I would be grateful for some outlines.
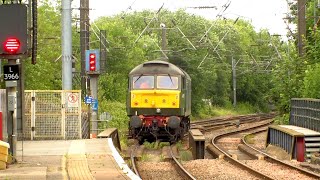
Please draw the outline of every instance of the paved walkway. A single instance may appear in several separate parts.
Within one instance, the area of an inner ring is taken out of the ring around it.
[[[107,139],[85,139],[85,140],[37,141],[32,141],[18,142],[17,149],[17,158],[19,163],[12,165],[10,165],[8,169],[0,171],[0,179],[33,179],[39,180],[46,179],[52,180],[67,179],[88,180],[95,179],[99,180],[112,179],[116,180],[131,179],[122,171],[123,167],[119,168],[119,162],[113,157],[115,156],[110,147]]]

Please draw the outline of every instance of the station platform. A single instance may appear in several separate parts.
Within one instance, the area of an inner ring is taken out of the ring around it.
[[[95,179],[99,180],[112,179],[116,180],[133,179],[138,179],[129,169],[113,145],[111,138],[103,138],[99,139],[64,140],[32,141],[19,141],[17,145],[17,157],[18,163],[10,165],[6,170],[0,170],[0,179],[31,179],[43,180],[47,179],[52,180],[67,179],[88,180]]]

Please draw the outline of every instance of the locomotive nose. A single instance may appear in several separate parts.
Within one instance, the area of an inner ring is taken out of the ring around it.
[[[130,119],[130,127],[137,128],[141,127],[142,125],[142,120],[137,116],[132,116]]]
[[[178,128],[180,126],[180,122],[181,120],[176,116],[170,116],[168,120],[168,127],[174,129]]]

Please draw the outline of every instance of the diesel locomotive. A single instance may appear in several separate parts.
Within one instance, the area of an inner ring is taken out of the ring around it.
[[[146,140],[151,142],[158,140],[164,140],[173,143],[180,139],[190,129],[191,101],[191,78],[185,71],[171,63],[159,60],[153,60],[141,64],[135,67],[129,74],[127,102],[127,114],[129,118],[129,135],[134,138],[139,140],[140,143]]]

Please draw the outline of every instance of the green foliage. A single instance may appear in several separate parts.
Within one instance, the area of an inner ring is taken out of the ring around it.
[[[37,65],[31,65],[30,61],[25,62],[25,85],[25,89],[35,89],[40,90],[53,89],[61,89],[61,61],[54,62],[61,55],[61,43],[60,39],[61,33],[61,18],[60,11],[58,7],[54,7],[49,1],[44,1],[38,8],[38,48]]]
[[[158,142],[151,142],[151,143],[147,141],[146,141],[142,144],[146,147],[144,148],[151,149],[158,149]]]
[[[259,112],[261,111],[258,106],[254,106],[246,102],[247,103],[237,103],[236,109],[235,107],[234,109],[231,103],[229,103],[225,106],[224,107],[214,106],[205,105],[200,111],[196,119],[203,119],[207,118],[223,116],[234,115],[248,114],[253,113]]]
[[[179,152],[181,162],[182,161],[188,161],[193,160],[192,152],[188,150],[184,150]]]
[[[245,141],[250,144],[254,144],[255,143],[254,138],[256,137],[252,134],[247,135],[245,137]]]
[[[290,114],[281,114],[283,115],[276,116],[274,122],[276,124],[281,125],[285,124],[289,124]]]
[[[149,22],[154,15],[153,11],[147,11],[122,14],[110,17],[101,17],[94,22],[97,27],[102,30],[107,30],[108,50],[106,67],[107,72],[99,76],[99,112],[108,111],[114,118],[108,123],[108,127],[116,127],[123,131],[127,130],[128,122],[125,110],[125,105],[127,93],[127,75],[134,67],[143,62],[162,57],[159,47],[161,43],[161,33],[158,28],[160,23],[165,23],[167,28],[167,43],[169,62],[175,64],[184,70],[192,77],[192,117],[199,117],[216,116],[224,114],[232,114],[235,110],[230,106],[232,99],[232,71],[231,60],[235,59],[237,63],[236,67],[237,77],[237,108],[234,113],[266,111],[268,103],[278,104],[278,108],[286,112],[290,98],[301,94],[301,89],[303,82],[305,66],[304,60],[297,58],[292,44],[282,44],[279,38],[269,36],[268,30],[255,31],[253,25],[248,21],[240,20],[234,24],[234,20],[230,19],[212,21],[199,16],[192,15],[183,10],[173,12],[163,9],[156,18]],[[60,5],[52,4],[48,1],[42,1],[38,9],[39,13],[39,44],[38,65],[32,66],[26,62],[26,89],[61,89],[61,61],[57,60],[61,53],[61,24]],[[79,37],[75,24],[73,24],[73,51],[76,57],[80,60]],[[99,48],[98,38],[93,35],[89,38],[93,43],[89,44],[91,49]],[[227,112],[210,107],[205,104],[204,100],[210,100],[214,107],[227,107]],[[272,59],[272,63],[261,68],[259,64],[266,64],[270,62],[265,57]],[[263,71],[271,68],[274,72],[268,74]],[[269,48],[268,44],[272,42],[276,47]],[[287,46],[291,48],[291,53],[286,53]],[[203,36],[210,25],[214,26]],[[77,69],[80,70],[80,61],[77,61]],[[313,58],[318,49],[313,49]],[[150,27],[144,30],[148,22]],[[283,57],[280,60],[279,54]]]
[[[152,155],[148,154],[142,154],[141,159],[141,161],[150,161],[152,157]]]
[[[147,141],[146,141],[142,144],[148,149],[160,149],[164,147],[165,146],[170,146],[170,143],[168,142],[159,142],[161,141],[151,142],[151,143]]]
[[[168,142],[160,142],[159,145],[158,149],[159,147],[159,149],[165,147],[166,146],[170,146],[170,143]]]
[[[99,103],[99,111],[100,113],[104,112],[108,112],[112,116],[112,120],[108,121],[106,125],[102,125],[102,126],[107,127],[111,127],[118,128],[119,133],[120,137],[121,146],[127,144],[127,138],[126,136],[128,128],[128,124],[129,120],[126,114],[126,108],[124,103],[117,102],[104,100],[100,100]]]
[[[306,97],[311,98],[315,98],[320,99],[320,80],[319,76],[320,72],[320,63],[317,63],[314,67],[309,66],[307,72],[306,70],[306,75],[304,79],[304,87],[303,96]]]

